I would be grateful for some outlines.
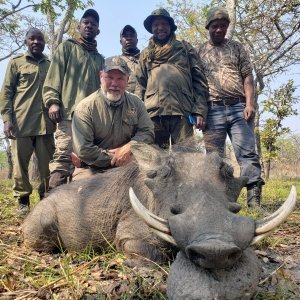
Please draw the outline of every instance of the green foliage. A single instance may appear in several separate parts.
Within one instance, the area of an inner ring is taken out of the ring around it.
[[[264,124],[260,131],[261,137],[261,141],[263,145],[267,151],[267,157],[271,160],[275,158],[278,150],[278,146],[276,143],[280,137],[289,132],[289,128],[283,127],[282,123],[284,119],[290,116],[297,115],[297,111],[293,107],[299,100],[294,97],[295,89],[293,80],[289,80],[287,84],[281,85],[279,89],[274,91],[273,97],[262,101],[263,108],[261,113],[268,113],[272,115],[266,119]]]

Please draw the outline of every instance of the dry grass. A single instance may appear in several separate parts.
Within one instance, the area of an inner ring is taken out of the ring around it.
[[[63,253],[53,254],[39,253],[25,247],[22,242],[20,229],[21,220],[15,216],[15,204],[11,197],[11,181],[1,180],[0,187],[0,299],[73,299],[166,299],[166,279],[169,266],[155,267],[151,269],[142,268],[138,269],[130,269],[123,265],[124,257],[122,253],[110,250],[102,253],[96,253],[89,248],[80,253]],[[298,203],[297,209],[284,225],[271,237],[267,239],[257,247],[257,253],[261,260],[263,269],[260,285],[255,299],[300,299],[299,285],[300,281],[300,250],[300,208]],[[290,186],[294,183],[300,191],[300,181],[286,181],[272,180],[264,187],[264,208],[272,212],[281,204],[288,194]],[[240,203],[245,204],[245,190],[240,197]],[[244,207],[243,213],[259,217]],[[38,200],[34,193],[33,202]]]

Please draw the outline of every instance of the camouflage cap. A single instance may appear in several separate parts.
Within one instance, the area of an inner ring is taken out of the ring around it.
[[[120,37],[122,37],[124,33],[124,32],[129,31],[131,31],[136,34],[138,33],[136,32],[135,28],[130,25],[125,25],[123,29],[122,29],[120,33]]]
[[[113,56],[105,59],[105,65],[103,70],[107,73],[108,72],[111,70],[118,70],[125,74],[130,74],[131,71],[130,70],[125,60],[123,59],[119,56]]]
[[[92,9],[87,9],[84,13],[82,17],[82,18],[86,18],[88,16],[92,16],[99,25],[99,15],[96,10]]]
[[[177,30],[177,26],[176,26],[173,18],[172,18],[167,10],[163,8],[161,8],[154,10],[144,21],[144,26],[147,31],[151,33],[152,33],[152,23],[154,18],[157,17],[163,17],[167,19],[170,24],[171,28],[172,33],[173,32]]]
[[[224,19],[228,21],[230,24],[230,20],[229,15],[226,9],[219,7],[213,7],[215,8],[211,8],[207,13],[207,15],[205,27],[207,30],[209,27],[210,23],[216,20]]]

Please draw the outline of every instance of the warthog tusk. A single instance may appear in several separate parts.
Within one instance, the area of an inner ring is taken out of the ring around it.
[[[141,219],[150,227],[159,231],[163,233],[169,234],[170,233],[170,229],[168,223],[168,221],[164,219],[157,216],[144,207],[135,194],[132,188],[130,186],[129,191],[129,195],[131,204],[134,210]]]
[[[173,235],[167,234],[152,228],[151,230],[159,237],[164,240],[178,247],[176,242],[174,238],[171,236]]]
[[[254,237],[251,243],[253,245],[267,236],[277,227],[286,220],[286,219],[294,209],[296,205],[296,190],[295,186],[292,186],[289,196],[283,205],[275,212],[271,215],[261,220],[256,221],[256,229],[255,231],[256,237]]]

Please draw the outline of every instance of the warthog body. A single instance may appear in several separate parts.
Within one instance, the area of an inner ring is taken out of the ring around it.
[[[168,296],[172,299],[250,299],[255,291],[259,278],[258,260],[249,246],[255,234],[255,221],[250,218],[235,214],[240,210],[236,201],[241,189],[248,180],[233,177],[232,169],[215,154],[205,156],[195,151],[174,151],[171,156],[167,153],[152,146],[137,144],[132,147],[137,162],[122,168],[117,168],[84,180],[61,186],[37,205],[26,219],[23,225],[24,238],[26,243],[39,250],[51,251],[58,243],[58,238],[63,248],[77,251],[91,244],[94,248],[107,247],[108,243],[115,242],[118,249],[124,252],[132,263],[141,255],[158,262],[166,260],[171,252],[180,251],[175,262],[171,268],[168,283]],[[155,235],[143,221],[136,215],[131,206],[128,193],[131,186],[143,205],[158,216],[168,220],[170,231],[177,245],[172,246]]]

